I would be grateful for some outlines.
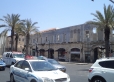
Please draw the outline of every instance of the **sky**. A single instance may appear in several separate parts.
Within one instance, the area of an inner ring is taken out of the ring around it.
[[[38,22],[39,23],[35,26],[39,27],[39,31],[46,30],[52,28],[63,28],[71,26],[76,25],[82,24],[93,19],[95,17],[90,13],[95,13],[97,9],[98,10],[103,13],[103,9],[104,3],[107,7],[109,4],[114,5],[113,3],[108,0],[94,0],[94,2],[90,0],[1,0],[0,3],[0,18],[2,18],[8,14],[18,14],[20,15],[20,19],[31,19],[33,23],[34,22]],[[0,28],[0,32],[4,31],[3,30],[3,28]],[[0,21],[0,24],[4,24],[4,22]]]

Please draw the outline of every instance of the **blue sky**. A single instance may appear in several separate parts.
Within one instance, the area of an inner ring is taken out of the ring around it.
[[[8,14],[20,14],[20,19],[30,19],[30,17],[33,22],[38,22],[38,24],[36,26],[40,27],[39,30],[46,30],[52,28],[62,28],[70,26],[77,25],[85,23],[85,22],[93,19],[94,18],[91,14],[91,13],[95,13],[96,10],[103,12],[103,8],[104,4],[107,5],[112,4],[110,5],[114,5],[108,0],[96,0],[93,2],[90,0],[1,0],[0,3],[0,18],[2,18]],[[0,24],[4,24],[4,23],[0,21]],[[0,31],[4,30],[0,28]]]

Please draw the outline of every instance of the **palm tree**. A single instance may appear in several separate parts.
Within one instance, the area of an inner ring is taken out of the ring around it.
[[[110,29],[112,29],[114,24],[114,10],[113,6],[109,5],[107,8],[104,4],[104,13],[103,15],[100,11],[96,11],[95,15],[93,12],[92,15],[96,18],[92,20],[94,21],[90,21],[86,23],[97,25],[98,27],[99,28],[104,30],[104,32],[105,38],[104,36],[105,42],[106,56],[107,57],[109,57],[109,39],[110,33]]]
[[[21,29],[22,27],[22,26],[21,22],[20,22],[16,24],[16,28],[14,29],[15,33],[15,51],[17,51],[17,47],[18,43],[19,35],[24,35],[24,34]]]
[[[13,42],[14,38],[13,40],[14,36],[14,30],[16,25],[19,21],[19,19],[20,15],[18,14],[10,14],[12,15],[7,14],[7,16],[3,16],[3,19],[0,19],[1,21],[5,22],[6,25],[3,26],[6,27],[6,26],[11,29],[11,52],[13,49]]]
[[[36,27],[34,26],[38,23],[36,22],[33,23],[31,20],[32,19],[25,19],[27,20],[22,20],[23,25],[22,30],[26,37],[26,47],[25,45],[26,49],[26,54],[28,54],[28,49],[29,45],[30,35],[33,33],[37,33],[38,31],[38,27]]]

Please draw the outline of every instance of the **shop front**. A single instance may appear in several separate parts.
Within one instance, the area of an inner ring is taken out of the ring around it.
[[[71,55],[71,61],[74,61],[79,62],[80,60],[80,49],[76,48],[72,48],[70,53]]]
[[[65,53],[66,53],[64,48],[58,48],[60,49],[56,50],[58,53],[58,60],[61,61],[65,61]]]
[[[44,49],[40,49],[39,52],[40,57],[41,56],[45,56],[45,50]]]

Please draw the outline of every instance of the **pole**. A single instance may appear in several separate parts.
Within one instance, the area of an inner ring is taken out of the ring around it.
[[[48,57],[50,58],[50,40],[49,43],[49,53]]]

